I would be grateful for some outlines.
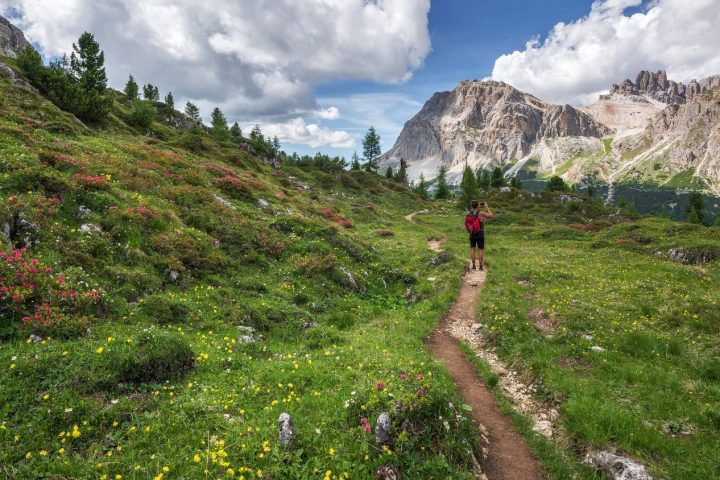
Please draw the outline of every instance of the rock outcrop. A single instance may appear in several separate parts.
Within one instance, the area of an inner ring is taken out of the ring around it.
[[[637,76],[635,82],[627,79],[620,84],[614,84],[608,96],[601,96],[601,99],[608,99],[614,95],[631,96],[645,96],[657,101],[668,105],[675,104],[683,104],[692,100],[695,96],[713,88],[720,86],[720,74],[699,81],[693,80],[686,85],[668,79],[665,71],[651,72],[643,70]]]
[[[599,138],[611,133],[610,129],[595,121],[587,114],[569,105],[555,105],[544,102],[533,96],[522,92],[503,82],[489,81],[481,82],[467,81],[461,83],[454,91],[435,93],[417,115],[407,122],[394,147],[380,158],[381,167],[391,166],[396,167],[402,157],[408,162],[408,172],[411,180],[417,179],[421,173],[427,178],[434,177],[440,164],[445,164],[450,170],[449,180],[454,181],[466,163],[474,168],[503,164],[515,158],[521,158],[529,154],[533,146],[541,140],[561,137],[578,136]]]
[[[17,54],[27,47],[32,45],[26,40],[22,31],[7,20],[4,17],[0,16],[0,57],[16,58]]]

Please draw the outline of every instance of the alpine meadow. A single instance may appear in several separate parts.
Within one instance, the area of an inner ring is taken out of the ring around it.
[[[36,3],[20,0],[0,4],[0,378],[0,478],[133,480],[252,479],[705,480],[720,478],[720,59],[697,43],[693,31],[713,44],[720,27],[718,0],[680,8],[671,0],[522,3],[527,12],[514,23],[509,6],[396,0],[233,2],[194,6],[183,0],[148,6],[133,1]],[[693,56],[661,60],[641,34],[670,49],[660,30]],[[684,26],[681,32],[662,23],[671,16]],[[146,21],[166,24],[159,37]],[[556,73],[557,88],[541,80]]]

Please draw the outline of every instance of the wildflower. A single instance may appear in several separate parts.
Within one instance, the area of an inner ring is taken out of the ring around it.
[[[197,454],[195,454],[193,458],[193,461],[196,463],[200,463],[201,459],[201,457]]]
[[[382,391],[383,390],[385,386],[383,382],[379,382],[376,384],[376,388],[380,391]]]
[[[334,456],[336,452],[334,448],[330,448],[329,451],[328,451],[331,456]]]
[[[73,438],[77,438],[81,436],[81,433],[77,425],[74,425],[72,430],[71,435]]]
[[[104,349],[103,347],[100,347],[96,349],[96,353],[100,354],[103,353]]]

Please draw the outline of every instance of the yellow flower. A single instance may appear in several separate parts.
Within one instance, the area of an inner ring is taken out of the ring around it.
[[[195,454],[193,458],[193,460],[195,463],[199,463],[201,461],[201,457],[197,454]]]
[[[161,469],[165,472],[169,472],[170,468],[169,470],[169,467],[165,466]]]
[[[100,354],[103,353],[104,349],[103,347],[100,347],[96,349],[96,353]]]
[[[74,425],[72,430],[71,435],[73,438],[77,438],[81,436],[81,433],[77,425]]]
[[[44,400],[48,400],[49,399],[49,395],[48,394],[44,394],[46,395],[43,395],[42,399]]]
[[[335,455],[335,450],[334,448],[330,448],[329,450],[329,454],[332,456]]]

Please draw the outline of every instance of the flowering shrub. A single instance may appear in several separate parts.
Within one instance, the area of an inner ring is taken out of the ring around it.
[[[78,173],[73,175],[73,178],[81,184],[88,187],[103,188],[109,186],[110,175],[98,176],[92,176]]]
[[[19,329],[37,333],[51,334],[54,329],[63,334],[70,315],[79,315],[83,309],[98,302],[101,298],[101,294],[98,290],[80,291],[69,286],[63,273],[54,274],[52,268],[43,264],[36,258],[27,258],[25,249],[18,249],[8,252],[0,251],[0,315],[9,321],[11,325],[16,325]],[[76,327],[69,329],[76,332]]]
[[[30,222],[35,223],[42,223],[56,213],[61,203],[60,199],[47,197],[43,195],[31,194],[24,194],[22,195],[12,195],[7,200],[7,207],[12,215],[21,215]]]
[[[331,209],[323,209],[320,213],[327,219],[336,223],[337,223],[345,228],[353,228],[353,223],[349,220],[343,219],[339,216]]]

